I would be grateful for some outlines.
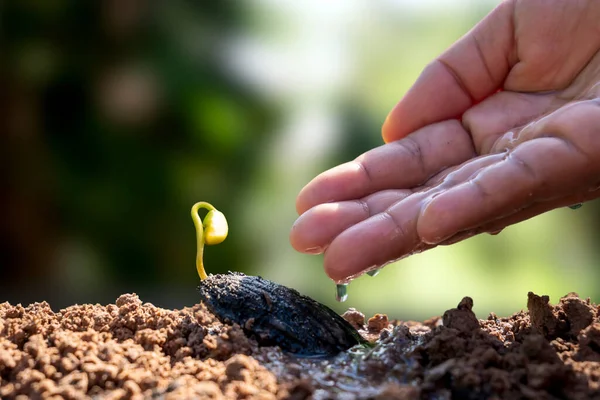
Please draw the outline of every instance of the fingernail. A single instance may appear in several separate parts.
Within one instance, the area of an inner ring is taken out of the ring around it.
[[[421,241],[426,244],[429,245],[436,245],[441,243],[447,240],[453,236],[454,235],[448,235],[446,236],[437,236],[433,238],[425,238],[421,237]]]
[[[304,249],[304,253],[310,254],[314,254],[314,255],[323,253],[324,249],[321,247],[316,246],[318,247],[313,247]]]

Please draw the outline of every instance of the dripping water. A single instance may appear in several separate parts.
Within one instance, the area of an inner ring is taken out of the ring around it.
[[[341,284],[336,284],[336,299],[338,302],[342,302],[346,301],[348,296],[347,293],[347,288],[348,284],[347,283],[343,283]]]

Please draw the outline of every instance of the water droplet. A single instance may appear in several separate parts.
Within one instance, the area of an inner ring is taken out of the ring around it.
[[[375,270],[371,270],[367,272],[368,275],[372,277],[374,277],[380,273],[381,269],[373,269]]]
[[[583,204],[581,203],[577,203],[579,204],[575,204],[568,207],[571,208],[569,209],[576,210],[582,207]]]
[[[348,284],[336,284],[336,299],[338,302],[342,302],[346,301],[348,296],[347,293],[347,288]]]

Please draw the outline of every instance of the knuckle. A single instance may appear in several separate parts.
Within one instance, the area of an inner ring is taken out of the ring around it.
[[[368,165],[364,160],[356,160],[356,163],[363,174],[368,184],[372,184],[373,182],[373,174],[372,174]]]
[[[470,180],[470,184],[474,187],[481,198],[488,198],[492,197],[493,193],[491,193],[488,189],[486,184],[485,181],[478,177],[475,178]]]
[[[427,171],[425,160],[422,147],[414,138],[409,136],[398,142],[398,145],[401,146],[411,159],[416,160],[418,164],[418,167],[422,173],[426,173]]]
[[[396,219],[393,214],[388,210],[387,210],[382,213],[384,217],[390,220],[391,220],[394,225],[394,236],[397,237],[401,237],[406,236],[407,233],[407,229],[403,226],[401,222]]]

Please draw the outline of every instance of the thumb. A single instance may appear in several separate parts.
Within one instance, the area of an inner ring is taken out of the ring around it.
[[[460,117],[467,109],[491,95],[501,88],[505,78],[516,61],[514,50],[513,27],[512,23],[514,4],[511,0],[502,3],[469,32],[445,52],[425,68],[413,86],[389,114],[382,128],[382,135],[385,142],[395,141],[424,126],[447,119]]]

